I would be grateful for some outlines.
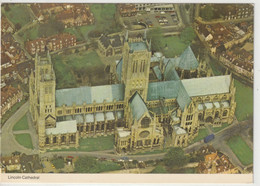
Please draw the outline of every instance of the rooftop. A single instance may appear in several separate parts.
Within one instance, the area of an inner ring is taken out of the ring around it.
[[[56,127],[54,128],[47,128],[46,130],[46,134],[49,135],[53,134],[54,135],[58,134],[75,133],[77,132],[77,124],[76,120],[69,120],[71,121],[66,121],[58,122],[56,123]]]

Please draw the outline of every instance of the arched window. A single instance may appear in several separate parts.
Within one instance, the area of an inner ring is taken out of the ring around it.
[[[61,143],[64,143],[66,138],[67,137],[63,136],[61,138]]]
[[[55,135],[53,138],[53,143],[57,143],[57,137]]]
[[[70,141],[73,142],[75,141],[75,136],[73,135],[70,136]]]
[[[219,117],[219,113],[218,110],[215,114],[215,118]]]
[[[45,143],[48,144],[49,144],[49,137],[47,137]]]
[[[157,144],[159,144],[159,137],[157,140]]]
[[[89,126],[87,124],[86,129],[87,132],[89,130]]]
[[[151,123],[151,122],[150,118],[146,117],[144,117],[141,122],[141,127],[144,128],[148,128],[150,123]]]
[[[104,130],[104,124],[101,125],[101,130]]]
[[[224,118],[226,116],[227,116],[228,111],[226,109],[223,113]]]

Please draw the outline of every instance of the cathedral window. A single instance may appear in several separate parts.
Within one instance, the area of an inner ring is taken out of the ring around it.
[[[150,123],[151,123],[151,122],[150,118],[146,117],[144,117],[141,122],[141,128],[148,128]]]
[[[66,110],[66,113],[69,114],[71,113],[71,110]]]
[[[64,143],[66,139],[65,135],[64,137],[63,135],[61,138],[61,143]]]
[[[47,137],[45,143],[48,144],[49,144],[49,137]]]
[[[223,113],[224,118],[226,116],[227,116],[228,111],[226,109]]]
[[[145,140],[145,145],[150,145],[151,144],[151,140],[149,139],[147,140]]]
[[[53,143],[57,143],[57,137],[55,135],[53,138]]]
[[[137,146],[143,146],[143,144],[142,140],[138,140],[137,142]]]
[[[58,115],[61,115],[62,114],[62,110],[59,110],[58,113]]]

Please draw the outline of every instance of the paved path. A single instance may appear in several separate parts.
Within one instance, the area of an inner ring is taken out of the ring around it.
[[[5,124],[2,128],[1,138],[1,155],[5,156],[5,155],[9,156],[12,152],[17,151],[28,154],[34,154],[38,152],[37,150],[32,150],[24,147],[17,142],[13,133],[13,127],[28,111],[29,106],[29,102],[27,102],[17,110],[14,115],[7,120]],[[29,123],[29,130],[26,130],[28,134],[29,133],[32,137],[33,131],[32,126],[31,127]],[[37,144],[37,142],[35,142],[35,137],[33,138],[33,142],[34,148]],[[19,132],[15,132],[15,134],[21,133]]]

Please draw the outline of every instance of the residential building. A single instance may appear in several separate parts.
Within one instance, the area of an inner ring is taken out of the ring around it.
[[[100,53],[104,56],[109,57],[109,56],[122,55],[122,51],[123,47],[124,37],[120,34],[113,34],[109,35],[101,35],[101,36],[98,40],[98,48]]]
[[[175,4],[163,3],[137,3],[139,4],[135,4],[136,10],[139,11],[156,12],[166,12],[171,11],[171,12],[175,10],[174,5]]]
[[[9,172],[20,172],[21,170],[20,156],[9,156],[7,157],[1,157],[2,170],[3,171],[8,173]]]
[[[198,173],[207,174],[234,174],[239,173],[239,170],[230,162],[228,157],[227,156],[223,154],[220,156],[219,157],[218,152],[213,152],[215,153],[211,153],[204,156],[204,161],[199,163],[198,168],[197,166]]]
[[[117,7],[119,12],[122,17],[126,17],[135,16],[137,14],[137,10],[136,9],[135,4],[118,4]]]
[[[76,37],[73,35],[66,33],[61,33],[63,34],[59,34],[45,38],[40,38],[35,40],[29,41],[26,42],[25,47],[28,52],[33,55],[34,55],[37,53],[42,53],[46,51],[46,50],[55,51],[70,47],[75,46],[76,44]]]
[[[8,86],[4,86],[6,87],[1,88],[1,117],[9,110],[13,107],[12,106],[18,102],[20,102],[23,98],[23,92],[19,87],[17,88],[13,87],[10,85]]]

